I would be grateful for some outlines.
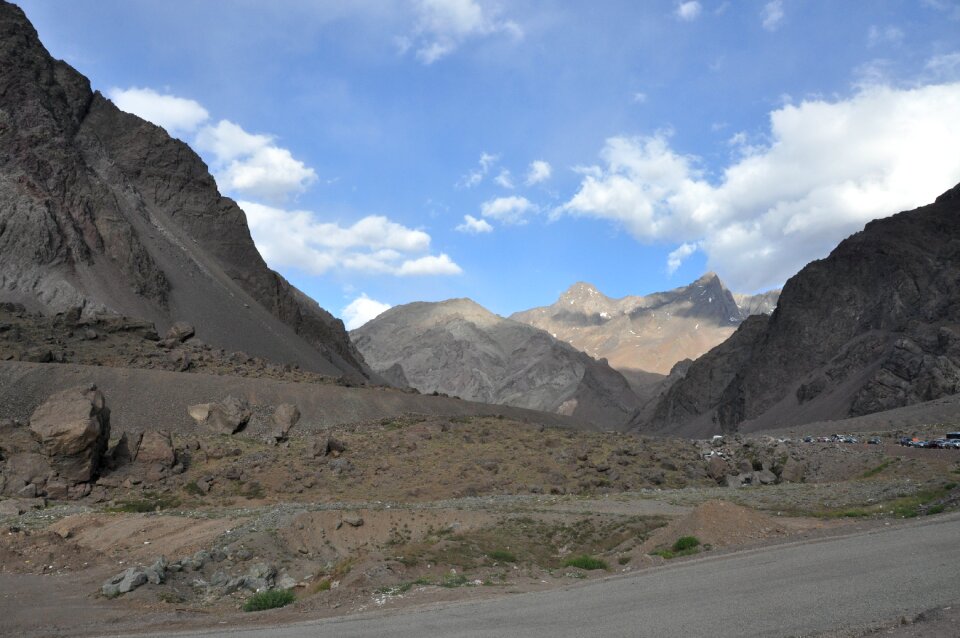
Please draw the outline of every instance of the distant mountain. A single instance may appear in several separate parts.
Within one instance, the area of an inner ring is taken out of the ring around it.
[[[868,223],[864,230],[844,240],[827,258],[812,262],[786,283],[773,316],[751,318],[729,339],[693,363],[684,376],[660,400],[645,428],[694,435],[737,430],[751,430],[863,415],[935,399],[960,392],[960,184],[929,205]]]
[[[570,415],[604,428],[619,429],[635,418],[640,402],[623,377],[604,362],[599,362],[539,329],[495,315],[469,299],[455,299],[437,303],[418,302],[392,308],[350,334],[356,346],[374,369],[395,380],[402,379],[423,393],[438,392],[476,401],[510,405]]]
[[[370,374],[358,352],[352,347],[342,323],[266,266],[252,241],[243,211],[231,199],[221,196],[205,164],[187,145],[169,136],[163,129],[117,109],[108,99],[90,89],[90,81],[64,62],[53,59],[40,42],[36,32],[19,7],[0,0],[0,257],[0,301],[21,302],[31,310],[54,314],[81,307],[84,316],[102,312],[130,315],[157,323],[161,331],[177,319],[194,323],[199,337],[208,343],[281,362],[295,363],[317,372],[360,379]]]
[[[645,377],[636,373],[655,373],[667,376],[676,363],[685,359],[695,359],[729,337],[746,316],[760,312],[771,312],[776,303],[778,290],[752,296],[731,294],[714,273],[708,273],[689,285],[669,291],[642,296],[629,296],[618,299],[608,298],[589,283],[575,283],[552,305],[516,313],[510,318],[542,329],[596,358],[606,358],[612,366],[641,384]]]

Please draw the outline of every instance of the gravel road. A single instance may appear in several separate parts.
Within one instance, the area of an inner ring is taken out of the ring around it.
[[[511,636],[538,637],[624,636],[665,638],[698,636],[727,637],[769,637],[804,636],[840,628],[860,626],[960,601],[960,514],[952,514],[843,537],[784,545],[679,563],[626,576],[615,577],[559,590],[389,614],[373,614],[254,629],[219,630],[176,635],[212,638],[291,638],[333,636],[345,638],[365,636],[419,637],[426,636],[475,637]]]

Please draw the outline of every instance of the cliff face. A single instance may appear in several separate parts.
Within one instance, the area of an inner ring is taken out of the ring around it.
[[[938,398],[960,391],[960,189],[959,185],[939,197],[933,204],[869,223],[864,230],[843,241],[827,258],[813,262],[788,281],[768,322],[746,322],[731,339],[692,364],[685,377],[664,396],[649,427],[660,430],[709,431],[748,429],[862,415]]]
[[[205,164],[187,145],[171,137],[162,129],[118,109],[98,92],[92,92],[88,80],[64,62],[52,59],[19,7],[0,1],[0,167],[0,299],[22,303],[32,309],[55,313],[80,305],[86,313],[113,312],[152,320],[161,328],[180,318],[196,325],[199,337],[212,344],[302,366],[326,373],[362,377],[370,374],[340,322],[266,266],[252,241],[244,213],[232,199],[221,196]]]
[[[522,407],[564,414],[605,429],[622,429],[635,418],[640,402],[623,377],[604,362],[595,360],[536,328],[495,315],[469,299],[456,299],[438,303],[414,303],[392,308],[350,334],[372,368],[392,378],[400,378],[424,393],[439,392],[471,400]]]

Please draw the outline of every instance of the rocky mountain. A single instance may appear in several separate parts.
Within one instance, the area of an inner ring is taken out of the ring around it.
[[[370,374],[340,322],[267,267],[252,241],[244,213],[232,199],[221,196],[204,162],[185,144],[169,136],[163,129],[117,109],[107,98],[91,90],[89,80],[65,63],[51,58],[20,8],[0,0],[0,263],[0,301],[21,303],[31,310],[53,314],[79,307],[85,317],[103,312],[133,316],[155,322],[162,331],[178,319],[194,323],[199,338],[214,345],[304,367],[321,373],[362,379]]]
[[[744,318],[751,314],[771,312],[776,303],[778,290],[753,296],[732,294],[714,273],[708,273],[689,285],[665,292],[614,299],[607,297],[590,284],[577,282],[552,305],[516,313],[510,318],[542,329],[596,358],[606,358],[612,367],[621,371],[637,383],[644,383],[652,373],[667,375],[676,363],[685,359],[695,359],[729,337]]]
[[[640,402],[623,377],[604,362],[596,360],[534,327],[497,316],[469,299],[455,299],[438,303],[413,303],[392,308],[350,334],[369,365],[389,378],[402,379],[423,393],[441,393],[481,402],[503,404],[565,414],[608,429],[620,428],[634,417]]]
[[[693,363],[682,380],[674,384],[658,404],[648,428],[687,434],[759,429],[868,414],[935,399],[960,392],[960,189],[959,185],[937,198],[935,203],[866,224],[865,229],[843,241],[827,258],[812,262],[787,282],[771,318],[751,318],[728,340]]]

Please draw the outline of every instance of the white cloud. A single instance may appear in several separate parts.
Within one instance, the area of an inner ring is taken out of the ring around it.
[[[929,8],[939,11],[944,12],[950,20],[960,20],[960,3],[955,0],[921,0],[921,4]]]
[[[415,49],[415,55],[424,65],[429,65],[452,53],[467,40],[500,34],[520,40],[523,36],[523,31],[519,25],[513,21],[500,19],[495,9],[486,6],[475,0],[419,0],[414,4],[417,20],[413,34],[397,39],[398,46],[403,54],[410,49]]]
[[[777,30],[782,24],[784,17],[784,11],[783,0],[772,0],[764,5],[761,14],[763,28],[772,32]]]
[[[691,0],[678,4],[675,11],[675,15],[682,20],[687,21],[692,21],[699,17],[702,11],[701,3],[695,0]]]
[[[481,206],[481,213],[483,217],[495,219],[506,224],[522,224],[526,223],[526,214],[537,211],[537,206],[524,197],[518,196],[510,196],[497,198],[484,202]]]
[[[885,44],[898,45],[901,43],[904,37],[904,32],[900,28],[890,25],[882,27],[871,25],[868,31],[867,42],[869,47],[873,47]]]
[[[475,234],[487,233],[492,232],[493,228],[487,221],[473,217],[474,216],[468,214],[464,216],[464,222],[456,227],[455,230],[466,233]]]
[[[461,272],[459,268],[445,253],[438,256],[420,255],[429,251],[431,239],[426,232],[405,227],[382,216],[368,216],[349,226],[342,226],[336,223],[319,221],[312,212],[299,210],[292,211],[244,201],[238,203],[245,212],[252,236],[262,256],[273,267],[287,267],[296,268],[310,274],[319,275],[335,269],[380,274],[404,275],[419,274],[455,274]]]
[[[123,111],[134,114],[163,128],[172,135],[190,133],[209,118],[209,114],[205,108],[196,101],[167,94],[161,94],[149,88],[132,87],[127,89],[114,88],[108,89],[108,97]]]
[[[695,252],[698,248],[697,243],[684,243],[668,255],[667,268],[668,274],[672,275],[682,264],[684,260]]]
[[[525,181],[526,185],[532,185],[549,180],[552,174],[552,166],[547,162],[543,160],[535,160],[530,164]]]
[[[398,275],[408,276],[421,275],[456,275],[462,273],[462,269],[455,263],[450,258],[447,254],[442,253],[438,256],[426,256],[411,260],[404,261],[397,272]]]
[[[514,187],[510,171],[507,169],[502,169],[495,179],[494,177],[494,182],[503,188],[509,189],[513,189]]]
[[[480,184],[499,160],[499,155],[482,152],[478,163],[478,167],[463,176],[457,184],[457,186],[471,188]]]
[[[315,171],[293,157],[290,151],[275,145],[271,136],[260,134],[251,134],[235,123],[223,119],[214,126],[205,126],[197,133],[196,147],[213,155],[213,171],[222,189],[260,197],[272,203],[284,202],[290,195],[302,192],[318,178]]]
[[[648,97],[645,93],[641,92],[635,92],[632,97],[632,101],[635,103],[640,104],[646,103]]]
[[[390,304],[383,303],[369,298],[366,294],[361,294],[361,296],[355,299],[340,311],[347,330],[353,330],[359,328],[392,307]]]
[[[640,241],[699,242],[710,266],[736,289],[753,290],[781,284],[810,260],[825,256],[838,242],[871,220],[927,203],[960,180],[960,119],[960,83],[904,89],[876,86],[861,89],[846,101],[808,100],[770,112],[769,144],[731,161],[715,184],[708,180],[696,158],[679,154],[670,147],[668,135],[661,133],[646,137],[609,139],[601,154],[604,164],[586,170],[578,192],[553,215],[567,214],[593,217],[616,221]]]

